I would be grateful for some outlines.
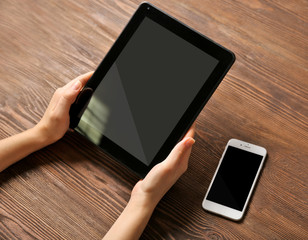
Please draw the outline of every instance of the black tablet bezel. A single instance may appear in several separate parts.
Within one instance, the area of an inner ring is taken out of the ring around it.
[[[147,166],[106,137],[104,136],[99,146],[106,152],[121,162],[142,177],[145,176],[152,167],[166,158],[177,142],[182,138],[199,114],[234,62],[236,56],[230,51],[197,32],[184,24],[148,3],[142,3],[130,20],[103,60],[98,67],[91,78],[86,85],[85,89],[95,90],[109,70],[114,62],[117,58],[144,18],[147,17],[159,24],[218,60],[219,62],[188,108],[163,145],[149,166]],[[81,114],[84,110],[84,106],[76,104],[71,107],[70,115],[71,119],[71,128],[75,128],[79,122]]]

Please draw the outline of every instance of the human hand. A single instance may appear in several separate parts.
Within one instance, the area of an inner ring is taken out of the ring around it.
[[[132,191],[130,200],[120,216],[105,236],[103,240],[116,239],[130,240],[133,239],[139,239],[145,227],[148,222],[153,211],[159,201],[184,172],[187,170],[188,162],[192,147],[195,141],[193,138],[195,130],[195,126],[193,125],[182,140],[174,148],[166,159],[152,168],[145,178],[136,184]]]
[[[64,86],[56,90],[45,112],[43,117],[40,121],[35,127],[40,133],[41,137],[45,140],[46,144],[50,144],[58,140],[64,136],[69,127],[70,120],[69,113],[70,108],[79,93],[93,74],[93,72],[89,72],[78,77],[73,80]]]
[[[182,141],[177,144],[166,159],[162,162],[153,167],[144,179],[138,182],[135,186],[132,191],[131,198],[132,201],[138,201],[138,205],[142,205],[147,208],[147,207],[154,208],[165,194],[174,184],[179,178],[188,168],[188,162],[192,148],[192,147],[196,140],[193,139],[195,131],[195,126],[194,124],[186,134]]]

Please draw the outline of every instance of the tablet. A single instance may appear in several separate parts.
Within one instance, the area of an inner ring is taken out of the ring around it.
[[[142,177],[146,175],[153,166],[165,159],[176,144],[185,134],[207,102],[235,60],[235,54],[221,46],[148,3],[142,3],[135,13],[80,94],[70,110],[70,127],[101,148],[106,152]]]

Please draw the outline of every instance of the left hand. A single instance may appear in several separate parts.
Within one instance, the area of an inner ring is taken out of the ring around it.
[[[43,117],[40,122],[34,127],[38,129],[42,136],[46,141],[47,144],[50,144],[58,140],[64,136],[69,127],[70,120],[69,113],[70,107],[77,97],[79,93],[93,74],[93,72],[89,72],[78,77],[73,80],[64,86],[56,90]]]

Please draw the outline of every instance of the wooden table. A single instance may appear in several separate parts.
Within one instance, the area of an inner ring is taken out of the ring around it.
[[[188,170],[160,202],[141,239],[307,239],[308,235],[308,176],[308,16],[308,2],[304,0],[255,1],[191,1],[152,1],[157,6],[208,37],[235,52],[237,59],[234,65],[197,119],[197,135]],[[4,138],[34,126],[42,116],[55,89],[81,74],[95,69],[107,52],[141,1],[102,1],[70,0],[66,1],[0,0],[0,139]],[[124,208],[129,198],[131,189],[138,180],[137,176],[105,155],[102,151],[75,133],[69,132],[58,142],[27,157],[0,174],[0,239],[100,239],[108,230]],[[268,151],[268,158],[244,220],[238,223],[217,216],[204,211],[200,206],[225,145],[230,138],[236,138],[264,146]]]

